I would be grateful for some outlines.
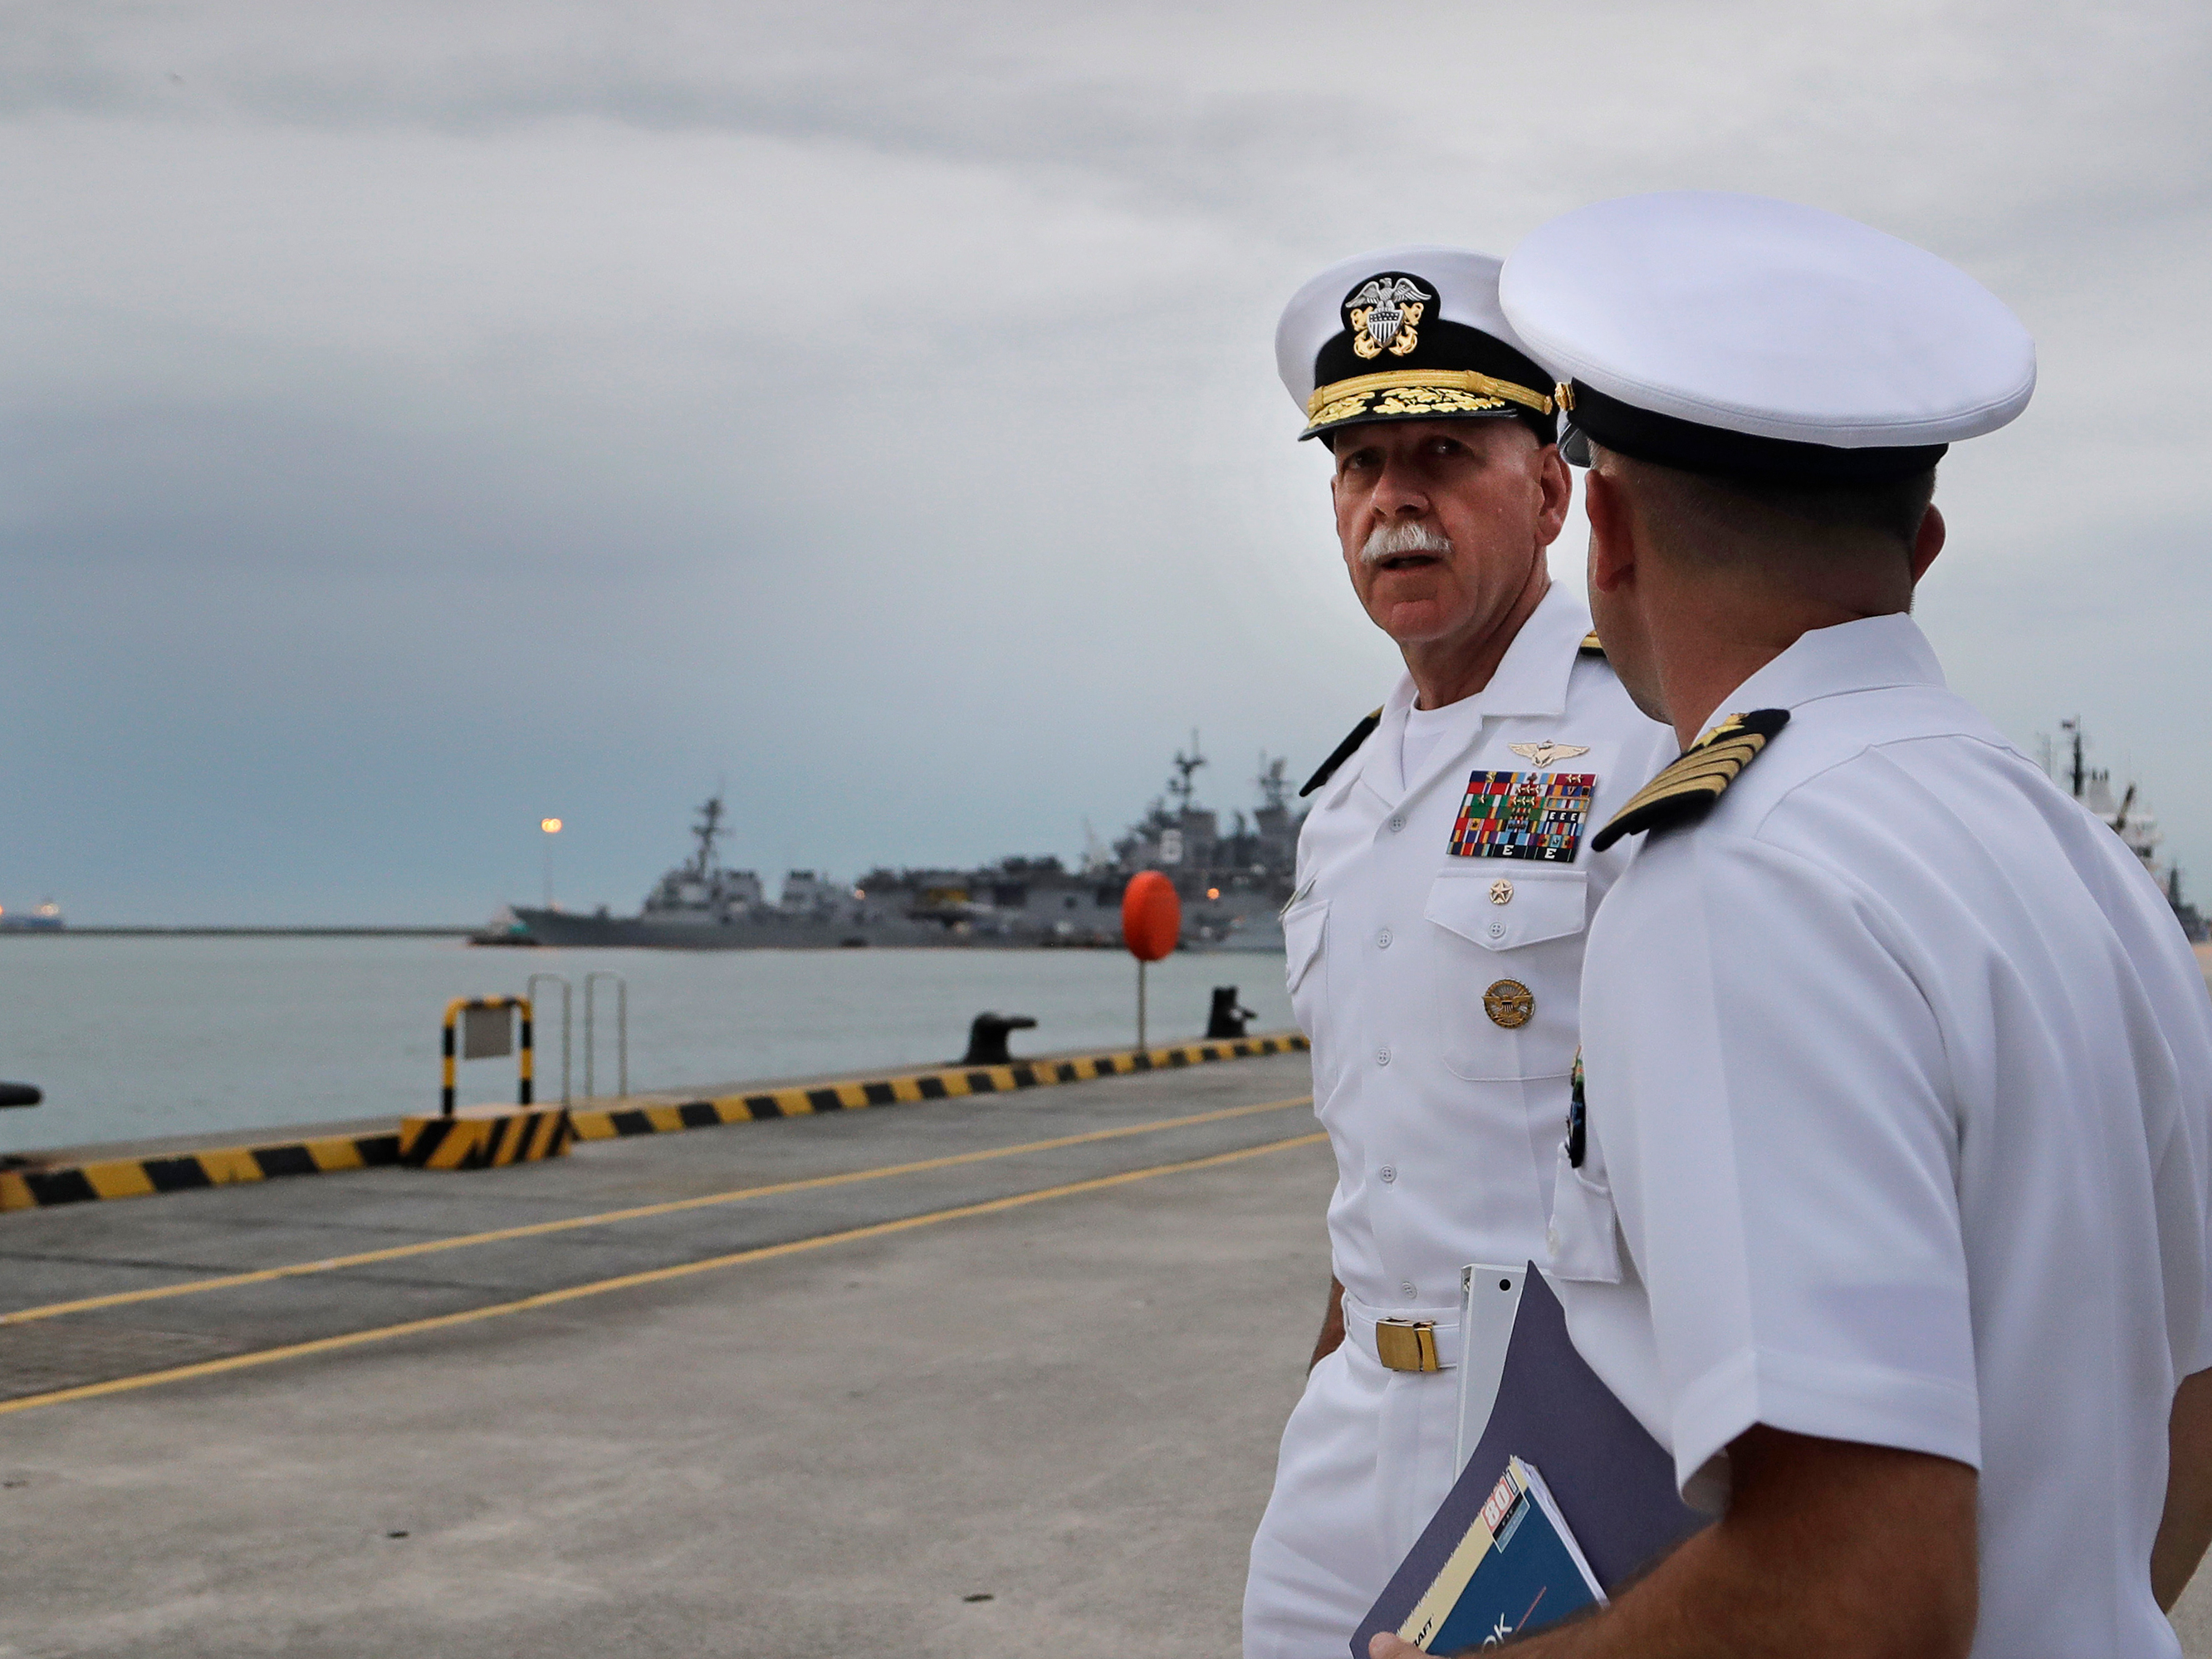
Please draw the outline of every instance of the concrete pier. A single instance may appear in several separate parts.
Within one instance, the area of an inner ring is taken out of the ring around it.
[[[0,1391],[17,1400],[108,1381],[120,1389],[0,1413],[0,1655],[798,1654],[1225,1653],[1233,1650],[1243,1558],[1326,1285],[1327,1147],[1315,1143],[1302,1054],[990,1097],[596,1144],[567,1160],[465,1176],[386,1170],[9,1215],[0,1227],[0,1306],[17,1311],[777,1186],[781,1193],[0,1325]],[[140,1387],[146,1371],[209,1364],[788,1244],[799,1249],[503,1313]],[[903,1224],[818,1246],[816,1237]]]
[[[1288,1055],[1033,1091],[595,1143],[568,1159],[465,1176],[386,1169],[0,1217],[0,1656],[927,1656],[1234,1654],[1244,1549],[1270,1481],[1275,1437],[1297,1391],[1328,1272],[1322,1215],[1333,1171],[1310,1114],[1305,1057]],[[2212,1656],[2212,1622],[2193,1611],[2182,1625],[2191,1654]]]

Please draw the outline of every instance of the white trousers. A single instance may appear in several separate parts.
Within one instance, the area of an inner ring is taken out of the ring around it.
[[[1453,1478],[1458,1372],[1395,1372],[1347,1341],[1316,1366],[1283,1433],[1274,1487],[1252,1546],[1243,1610],[1244,1659],[1349,1659],[1351,1635],[1449,1492]]]

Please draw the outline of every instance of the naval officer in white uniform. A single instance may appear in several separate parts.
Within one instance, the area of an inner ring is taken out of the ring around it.
[[[1578,1348],[1672,1454],[1685,1496],[1723,1514],[1601,1615],[1529,1643],[1534,1655],[2173,1656],[2179,1646],[2164,1617],[2212,1534],[2212,1351],[2207,1220],[2212,1211],[2212,1003],[2168,905],[2134,855],[1953,692],[1908,607],[1945,534],[1929,498],[1945,445],[2004,425],[2033,389],[2033,346],[2013,315],[1971,279],[1923,251],[1825,212],[1757,198],[1689,192],[1599,204],[1534,232],[1504,270],[1506,313],[1568,380],[1571,422],[1589,447],[1590,592],[1608,649],[1639,704],[1700,742],[1598,836],[1646,842],[1594,925],[1583,982],[1583,1113],[1563,1147],[1553,1263]]]
[[[1291,300],[1278,330],[1279,368],[1308,426],[1334,453],[1332,494],[1343,555],[1356,596],[1403,653],[1407,672],[1307,787],[1319,796],[1300,836],[1296,893],[1284,916],[1291,996],[1311,1045],[1316,1106],[1339,1164],[1328,1217],[1334,1278],[1307,1389],[1285,1430],[1274,1491],[1252,1547],[1243,1626],[1248,1659],[1343,1659],[1352,1632],[1451,1485],[1460,1267],[1540,1255],[1577,1027],[1577,989],[1587,921],[1630,850],[1594,853],[1589,833],[1679,750],[1671,732],[1635,710],[1594,641],[1583,600],[1548,579],[1545,550],[1561,529],[1571,484],[1556,447],[1551,383],[1506,325],[1496,301],[1497,261],[1463,251],[1420,246],[1379,250],[1325,270]]]

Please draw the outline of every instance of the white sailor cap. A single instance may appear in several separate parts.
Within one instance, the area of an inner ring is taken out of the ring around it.
[[[1290,301],[1277,327],[1276,352],[1281,380],[1309,421],[1301,439],[1353,422],[1467,417],[1520,417],[1548,444],[1555,430],[1551,376],[1538,366],[1506,319],[1497,301],[1499,261],[1470,251],[1424,245],[1384,248],[1337,262],[1304,285]]]
[[[1741,194],[1683,191],[1616,199],[1572,210],[1532,232],[1506,261],[1499,285],[1502,308],[1530,350],[1558,374],[1556,394],[1569,420],[1568,459],[1587,460],[1580,435],[1628,456],[1698,472],[1836,482],[1901,478],[1936,465],[1950,442],[1996,430],[2026,407],[2036,382],[2033,342],[2016,317],[1978,283],[1934,254],[1853,221],[1814,208]]]

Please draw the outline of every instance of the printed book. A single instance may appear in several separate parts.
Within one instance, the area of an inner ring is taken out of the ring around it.
[[[1455,1549],[1397,1632],[1425,1652],[1449,1655],[1500,1644],[1509,1638],[1541,1628],[1583,1608],[1604,1605],[1607,1599],[1537,1470],[1516,1455],[1492,1489]]]

